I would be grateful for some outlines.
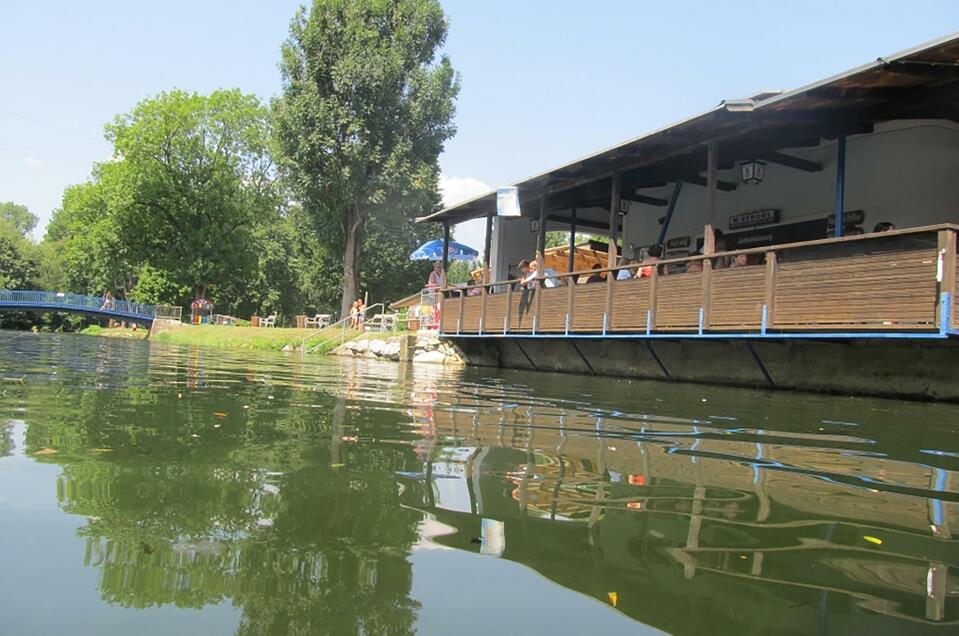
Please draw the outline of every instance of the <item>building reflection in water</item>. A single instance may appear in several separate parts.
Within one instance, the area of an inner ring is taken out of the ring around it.
[[[83,516],[84,563],[100,571],[100,595],[109,602],[133,608],[166,605],[195,608],[227,601],[242,610],[240,633],[412,633],[419,606],[412,594],[411,552],[428,542],[523,563],[563,587],[584,593],[643,623],[678,634],[930,632],[958,624],[959,556],[952,533],[959,523],[955,450],[928,443],[943,431],[834,421],[804,425],[822,404],[791,420],[792,402],[770,400],[762,429],[727,416],[674,417],[598,409],[616,397],[570,398],[568,386],[588,380],[550,378],[549,385],[529,386],[477,373],[348,361],[336,369],[297,360],[276,362],[151,348],[148,383],[117,373],[109,354],[75,373],[83,387],[89,377],[103,378],[108,390],[79,390],[59,383],[25,385],[25,454],[61,468],[56,495],[64,512]],[[689,412],[680,395],[656,388],[662,411]],[[0,434],[0,452],[9,451],[9,435]]]
[[[409,503],[458,531],[438,538],[438,543],[480,553],[491,521],[499,523],[503,557],[529,566],[555,581],[609,603],[640,621],[676,633],[760,632],[765,633],[861,633],[889,629],[892,617],[920,630],[959,622],[959,556],[951,529],[959,526],[959,507],[953,472],[937,466],[929,455],[923,463],[893,459],[869,449],[875,441],[855,437],[855,431],[832,434],[724,428],[722,421],[682,421],[671,417],[607,418],[540,405],[504,405],[495,394],[462,401],[455,408],[435,409],[426,388],[414,413],[415,426],[436,450],[426,461],[423,473],[431,477],[422,500]]]

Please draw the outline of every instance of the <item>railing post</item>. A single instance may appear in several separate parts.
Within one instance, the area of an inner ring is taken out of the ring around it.
[[[460,292],[459,304],[459,308],[458,325],[463,325],[464,314],[465,298],[463,292]],[[459,332],[459,326],[458,329]]]
[[[482,334],[485,329],[487,309],[487,287],[483,284],[481,291],[481,312],[479,324],[478,333]],[[465,304],[462,300],[461,302],[461,307]]]
[[[510,328],[512,305],[513,283],[507,283],[506,302],[506,309],[504,319],[504,334],[508,332]]]
[[[570,276],[567,280],[568,288],[566,317],[566,329],[567,335],[573,327],[574,323],[574,296],[578,277]]]
[[[764,295],[765,319],[764,323],[766,330],[775,324],[775,291],[778,272],[778,259],[776,251],[768,251],[766,254],[766,273]]]
[[[545,279],[541,278],[542,274],[540,270],[537,277],[533,282],[533,289],[535,294],[534,301],[535,306],[534,310],[534,314],[532,322],[532,333],[535,333],[539,322],[541,311],[541,302],[543,293],[546,289],[545,284]]]
[[[937,272],[938,292],[937,297],[942,298],[946,293],[951,305],[951,300],[955,298],[957,266],[956,239],[956,233],[952,228],[938,231],[938,259]],[[951,328],[951,324],[937,324],[941,330]],[[943,319],[941,312],[937,312],[937,323],[941,323]],[[948,314],[953,313],[949,311],[946,318],[946,322],[954,322]]]
[[[647,332],[655,331],[656,327],[657,292],[659,276],[659,266],[653,266],[653,273],[650,279],[650,286],[649,307],[647,321]]]
[[[710,322],[711,281],[713,268],[712,263],[712,258],[707,258],[703,260],[703,269],[701,275],[702,288],[701,305],[700,331],[708,330]]]
[[[612,327],[614,296],[614,289],[616,276],[618,272],[611,270],[607,273],[607,290],[605,307],[604,334],[606,329]]]

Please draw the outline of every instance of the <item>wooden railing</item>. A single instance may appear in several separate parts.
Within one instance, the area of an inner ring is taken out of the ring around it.
[[[954,296],[959,265],[956,256],[956,225],[939,225],[882,233],[771,246],[659,261],[651,277],[615,280],[616,273],[626,268],[633,275],[640,264],[559,275],[561,286],[545,288],[543,279],[524,287],[517,279],[472,288],[480,293],[470,297],[463,288],[444,289],[440,329],[447,334],[534,334],[757,333],[835,331],[863,332],[930,331],[941,330],[942,302]],[[689,262],[702,263],[702,271],[667,273],[667,269],[684,269]],[[743,253],[750,263],[740,267],[721,267]],[[577,281],[597,273],[607,276],[602,283],[582,284]],[[959,324],[955,312],[947,312],[953,328]]]

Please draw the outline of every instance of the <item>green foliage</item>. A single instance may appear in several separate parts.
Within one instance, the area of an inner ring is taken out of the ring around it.
[[[455,261],[449,264],[447,274],[447,282],[451,285],[459,285],[467,283],[472,277],[471,272],[476,269],[482,267],[482,263],[477,260],[473,261]]]
[[[547,249],[555,247],[568,246],[569,242],[569,232],[547,232],[545,243]]]
[[[28,211],[28,207],[7,201],[9,202],[0,202],[0,222],[5,222],[11,226],[21,237],[27,237],[34,229],[38,221],[37,217]]]
[[[22,236],[17,228],[4,221],[0,221],[0,289],[32,289],[39,274],[39,259],[36,247]]]
[[[453,101],[458,91],[458,80],[447,57],[434,64],[437,51],[445,40],[448,24],[437,0],[359,0],[355,2],[315,0],[310,9],[301,9],[291,23],[290,35],[282,50],[283,97],[275,103],[277,133],[293,187],[325,245],[341,245],[342,284],[341,311],[359,294],[368,223],[375,211],[406,219],[427,212],[437,206],[437,160],[445,142],[453,133]]]
[[[271,212],[277,204],[272,191],[273,160],[269,151],[270,132],[268,114],[256,97],[233,90],[223,90],[204,96],[174,90],[140,102],[131,113],[116,118],[106,129],[117,156],[122,157],[119,187],[111,192],[123,201],[109,212],[117,220],[118,236],[145,263],[165,272],[174,285],[194,287],[202,297],[210,286],[221,285],[254,268],[250,247],[253,222],[257,213]]]
[[[149,265],[145,265],[138,273],[137,281],[132,291],[131,298],[137,302],[151,304],[162,304],[185,305],[189,304],[192,290],[188,287],[178,284],[172,280],[166,271],[157,269]]]

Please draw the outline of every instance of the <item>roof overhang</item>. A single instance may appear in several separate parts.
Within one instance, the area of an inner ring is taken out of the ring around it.
[[[661,186],[678,180],[705,185],[700,173],[706,166],[705,144],[720,141],[720,168],[731,167],[735,162],[773,155],[781,149],[820,145],[822,140],[871,132],[874,124],[885,120],[914,118],[959,120],[959,33],[955,33],[788,92],[767,91],[746,99],[726,100],[710,110],[512,184],[518,188],[524,217],[538,215],[539,205],[528,205],[548,194],[548,210],[609,206],[611,177],[615,172],[621,174],[623,198],[638,189]],[[496,192],[491,191],[421,218],[417,222],[457,223],[496,214]],[[729,183],[719,187],[736,187]]]

